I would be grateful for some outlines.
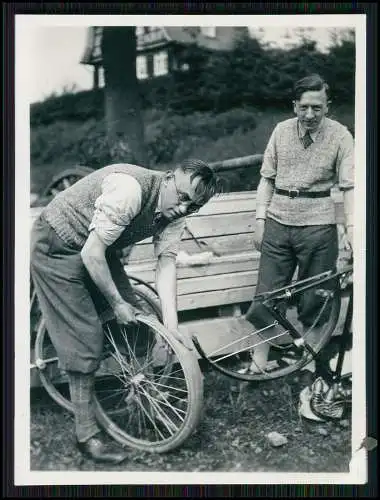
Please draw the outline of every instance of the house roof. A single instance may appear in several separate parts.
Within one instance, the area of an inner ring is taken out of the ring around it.
[[[170,40],[176,42],[188,45],[189,44],[197,44],[198,46],[214,50],[232,50],[236,37],[242,36],[249,33],[247,27],[239,27],[217,26],[216,29],[215,37],[209,37],[203,33],[201,27],[194,26],[192,27],[165,27],[163,28],[167,34]]]
[[[202,47],[212,50],[232,50],[236,37],[248,34],[248,28],[244,27],[236,27],[220,26],[216,27],[216,37],[209,37],[202,32],[201,27],[194,26],[184,27],[177,27],[171,26],[169,27],[160,27],[162,31],[162,38],[153,42],[145,42],[143,38],[138,41],[137,50],[140,52],[154,47],[172,42],[185,45],[195,44]],[[99,42],[101,35],[102,27],[90,27],[88,30],[86,44],[83,54],[80,60],[81,64],[100,64],[102,59],[99,46]]]

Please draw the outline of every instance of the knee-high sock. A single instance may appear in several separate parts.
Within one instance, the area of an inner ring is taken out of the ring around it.
[[[95,415],[93,400],[93,393],[95,378],[94,373],[85,374],[78,372],[72,372],[68,372],[71,400],[74,406],[75,426],[76,434],[78,441],[83,442],[89,439],[100,431]]]

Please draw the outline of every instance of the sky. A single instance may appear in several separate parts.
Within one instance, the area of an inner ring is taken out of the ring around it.
[[[92,84],[92,68],[79,63],[84,51],[86,42],[86,28],[82,27],[44,27],[35,29],[33,34],[30,38],[30,56],[33,63],[33,69],[30,81],[29,96],[30,102],[43,100],[53,92],[61,93],[65,86],[71,87],[74,83],[77,86],[76,90],[85,90],[91,88]]]
[[[87,27],[82,25],[71,25],[53,26],[45,22],[45,25],[31,24],[24,31],[19,30],[20,46],[22,45],[25,64],[22,70],[22,78],[28,82],[26,87],[27,99],[29,103],[43,100],[54,92],[60,94],[66,87],[70,88],[74,85],[76,91],[90,89],[92,85],[92,67],[79,63],[85,47]],[[291,34],[294,28],[287,26],[270,26],[265,26],[261,35],[265,41],[278,43],[287,31]],[[315,27],[315,38],[323,50],[329,41],[329,27]],[[252,33],[257,29],[257,25],[252,28]]]

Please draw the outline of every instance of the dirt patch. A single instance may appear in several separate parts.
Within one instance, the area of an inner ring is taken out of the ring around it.
[[[162,455],[131,450],[129,459],[120,465],[111,467],[95,463],[82,457],[74,446],[73,417],[55,404],[43,390],[33,390],[31,407],[31,470],[131,471],[242,472],[349,472],[348,466],[351,456],[351,420],[325,423],[307,421],[299,417],[297,409],[300,391],[311,381],[311,374],[306,371],[277,380],[257,383],[240,383],[212,371],[205,371],[205,400],[202,419],[197,431],[178,449]],[[270,432],[277,432],[286,438],[286,444],[275,448],[266,437]]]

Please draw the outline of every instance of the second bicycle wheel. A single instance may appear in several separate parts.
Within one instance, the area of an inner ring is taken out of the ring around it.
[[[201,356],[205,359],[217,370],[226,375],[236,379],[248,381],[260,381],[280,378],[296,371],[312,361],[313,357],[303,344],[296,345],[288,330],[280,325],[268,315],[267,325],[257,330],[244,318],[237,320],[240,324],[236,331],[235,338],[230,338],[211,352],[205,352],[197,338],[192,339]],[[321,317],[325,317],[323,324],[317,327],[313,325],[306,332],[297,318],[297,308],[293,301],[285,302],[283,313],[288,321],[300,332],[302,332],[303,341],[309,344],[317,355],[329,341],[339,318],[341,303],[339,290],[326,290],[317,286],[315,292],[319,302],[319,309],[315,322],[316,324]],[[264,368],[254,363],[254,349],[263,344],[267,346],[267,362]]]
[[[37,299],[32,295],[33,300],[31,304],[31,314],[36,314],[35,310],[38,311],[38,320],[35,325],[36,335],[34,346],[34,361],[39,373],[39,377],[42,384],[45,389],[55,402],[68,411],[73,412],[73,407],[70,398],[68,383],[68,379],[65,371],[59,368],[58,359],[55,349],[45,325],[44,320],[40,313]],[[161,310],[158,304],[151,295],[148,295],[146,291],[132,285],[140,309],[146,314],[151,314],[161,320],[162,316]],[[99,377],[97,372],[96,377],[96,387],[99,383]],[[107,353],[103,352],[103,358],[107,358]]]
[[[103,364],[104,385],[97,384],[95,401],[96,411],[100,425],[116,440],[124,445],[143,450],[160,453],[171,450],[179,446],[193,433],[199,422],[203,401],[203,378],[196,356],[180,343],[152,316],[138,316],[138,327],[127,327],[111,322],[108,326],[107,340],[108,344],[108,354]]]

